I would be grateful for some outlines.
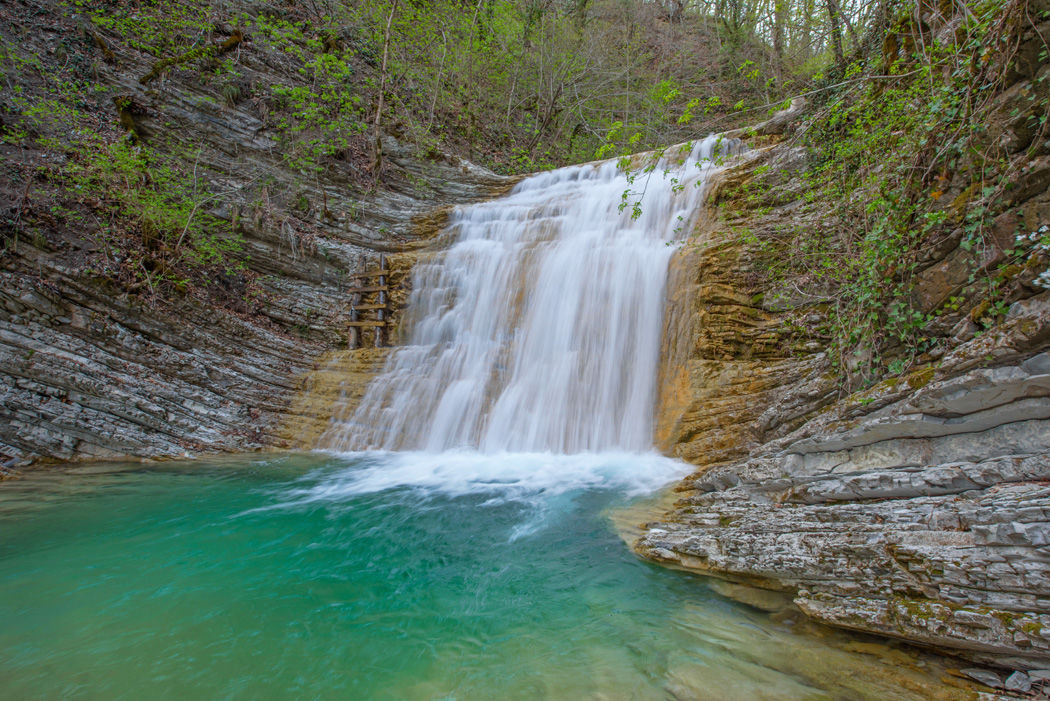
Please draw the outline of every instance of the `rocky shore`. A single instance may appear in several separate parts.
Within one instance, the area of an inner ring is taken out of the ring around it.
[[[1050,297],[1016,305],[1004,335],[973,340],[945,358],[930,377],[920,376],[887,383],[852,399],[846,418],[831,410],[815,417],[787,435],[757,447],[745,460],[713,465],[682,484],[683,497],[665,518],[649,524],[636,549],[646,557],[743,583],[790,592],[796,605],[809,616],[833,625],[892,636],[954,651],[976,660],[1024,669],[1050,667],[1050,391],[1050,354],[1029,354],[1032,344],[1050,332]],[[791,399],[787,397],[766,410],[770,416]],[[800,388],[822,385],[819,375]],[[801,391],[795,384],[783,394]]]
[[[1050,293],[1024,280],[1013,285],[1006,316],[987,332],[981,328],[978,302],[934,322],[948,329],[944,348],[925,355],[908,372],[851,392],[830,368],[821,333],[822,306],[790,289],[755,289],[754,258],[732,225],[744,221],[766,231],[807,216],[790,194],[799,185],[787,178],[776,194],[781,204],[757,212],[728,205],[732,188],[752,177],[758,164],[786,166],[799,156],[783,146],[757,151],[725,173],[709,192],[709,214],[672,264],[657,431],[661,448],[696,465],[697,471],[677,487],[681,496],[671,511],[646,525],[635,549],[646,558],[739,584],[786,593],[793,607],[828,625],[894,637],[944,651],[999,670],[970,670],[989,685],[1023,692],[1045,680],[1050,663],[1050,315]],[[998,222],[998,244],[986,254],[989,269],[999,262],[1016,234],[1050,220],[1050,197],[1041,185]],[[965,287],[955,248],[933,252],[919,275],[919,290],[932,308]],[[1028,170],[1045,180],[1045,165]]]

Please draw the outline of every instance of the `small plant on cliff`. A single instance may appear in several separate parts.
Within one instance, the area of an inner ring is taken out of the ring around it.
[[[261,15],[247,20],[258,41],[295,59],[298,65],[296,82],[272,85],[272,92],[280,109],[275,125],[284,142],[281,154],[294,168],[310,173],[322,172],[331,158],[348,158],[353,150],[363,150],[363,135],[366,130],[364,107],[366,103],[356,86],[357,77],[353,61],[356,52],[333,40],[307,33],[310,27],[268,15]]]
[[[137,2],[120,2],[100,3],[87,0],[65,0],[64,4],[70,11],[88,17],[94,27],[118,35],[122,43],[134,49],[162,58],[198,43],[213,31],[215,24],[215,9],[212,3],[205,0],[183,0],[176,3],[163,0],[141,0]]]
[[[244,268],[242,241],[226,221],[218,219],[207,210],[222,194],[205,192],[195,166],[186,158],[164,157],[149,149],[123,140],[108,144],[94,140],[85,140],[76,145],[69,160],[58,173],[68,193],[91,209],[104,249],[115,251],[120,258],[118,267],[137,279],[153,294],[166,287],[184,290],[193,279],[207,280],[212,272],[231,276]]]

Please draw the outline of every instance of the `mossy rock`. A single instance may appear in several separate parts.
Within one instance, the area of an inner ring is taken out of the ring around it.
[[[985,299],[972,309],[969,314],[969,317],[972,322],[976,323],[986,315],[992,305],[991,300]]]
[[[961,222],[964,218],[968,207],[975,197],[981,186],[980,182],[975,182],[970,185],[953,200],[949,208],[953,218],[956,222]]]
[[[935,374],[935,369],[931,366],[927,366],[911,373],[904,378],[905,381],[912,390],[917,390],[927,385],[933,378]]]

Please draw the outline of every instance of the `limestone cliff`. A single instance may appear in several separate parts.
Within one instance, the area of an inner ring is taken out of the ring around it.
[[[835,382],[823,369],[820,355],[757,359],[714,349],[730,335],[756,334],[751,316],[692,337],[695,344],[683,367],[668,373],[667,393],[678,398],[663,416],[666,445],[701,468],[680,486],[681,498],[669,515],[649,524],[637,547],[643,555],[701,573],[791,593],[797,606],[814,618],[830,624],[907,639],[963,653],[975,659],[1024,668],[1045,668],[1050,657],[1050,488],[1050,354],[1050,297],[1046,293],[1014,305],[998,333],[977,337],[910,375],[837,399]],[[741,300],[712,298],[713,286],[696,285],[690,297],[700,308],[732,304],[748,310]]]
[[[935,317],[927,330],[942,341],[907,371],[866,387],[850,387],[831,366],[825,330],[829,302],[790,280],[770,284],[757,269],[753,239],[740,235],[742,221],[760,238],[786,225],[815,226],[822,213],[804,200],[806,182],[793,176],[803,155],[788,142],[756,149],[722,175],[709,191],[707,216],[672,264],[665,324],[665,361],[656,433],[661,448],[698,466],[695,473],[679,485],[680,498],[671,511],[648,525],[635,547],[642,556],[695,572],[789,594],[798,608],[823,623],[905,639],[990,664],[1026,670],[1050,668],[1050,331],[1050,294],[1034,283],[1034,267],[997,286],[1007,313],[984,331],[975,323],[990,305],[977,294]],[[993,241],[976,264],[957,238],[927,252],[917,276],[918,303],[932,310],[954,295],[965,296],[974,270],[994,270],[1016,237],[1050,222],[1046,146],[1020,153],[1013,190],[990,235]],[[742,205],[733,199],[739,184],[780,172],[766,199]]]

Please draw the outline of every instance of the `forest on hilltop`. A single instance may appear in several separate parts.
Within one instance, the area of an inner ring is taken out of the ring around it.
[[[451,149],[502,172],[523,172],[588,160],[607,142],[638,152],[756,119],[791,94],[860,66],[866,49],[888,23],[891,3],[829,0],[718,0],[714,2],[615,0],[499,0],[420,2],[365,2],[245,3],[211,0],[176,3],[153,1],[68,2],[12,4],[5,12],[11,25],[3,45],[5,140],[11,142],[23,131],[48,132],[48,120],[68,123],[67,139],[86,137],[76,129],[87,97],[104,90],[91,62],[118,63],[122,50],[151,56],[154,68],[139,78],[144,91],[171,72],[192,71],[228,104],[257,101],[281,134],[287,157],[306,169],[323,169],[330,158],[351,157],[378,125],[426,149]],[[268,82],[248,79],[240,63],[243,52],[271,52],[288,60]],[[79,32],[50,41],[44,55],[35,55],[18,40],[19,30],[48,32],[52,22],[75,25]],[[124,129],[134,131],[132,99],[121,110]]]
[[[726,0],[710,3],[554,0],[243,2],[236,0],[106,0],[22,0],[0,6],[0,148],[6,160],[0,187],[8,204],[1,220],[5,256],[13,255],[18,243],[43,246],[61,230],[86,239],[91,260],[76,259],[81,272],[110,280],[122,293],[164,295],[200,290],[225,303],[250,309],[252,276],[237,220],[228,211],[238,202],[273,204],[299,220],[296,231],[311,229],[302,188],[335,179],[373,189],[398,176],[383,169],[380,135],[391,134],[427,159],[459,155],[503,173],[520,173],[664,146],[755,120],[776,108],[784,97],[828,76],[862,54],[862,40],[886,6]],[[206,158],[207,146],[229,151],[206,130],[251,119],[252,138],[265,140],[285,172],[279,183],[230,184],[231,174]]]

